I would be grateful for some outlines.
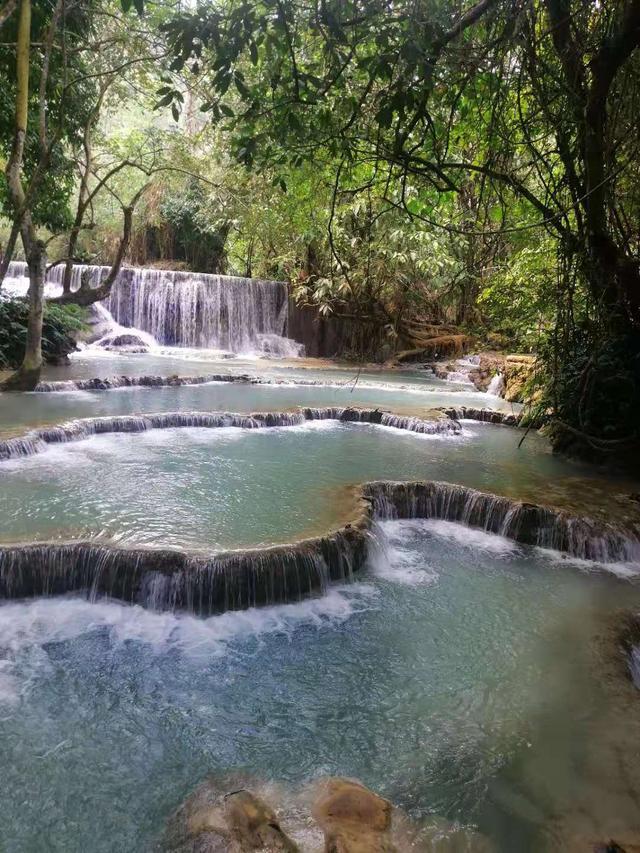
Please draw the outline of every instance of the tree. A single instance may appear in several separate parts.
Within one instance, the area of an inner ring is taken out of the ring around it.
[[[41,349],[44,283],[47,260],[46,243],[38,236],[38,226],[45,226],[55,233],[68,229],[64,293],[59,301],[86,305],[105,297],[117,275],[130,239],[133,210],[144,188],[139,186],[126,201],[119,200],[123,214],[123,233],[109,272],[99,288],[71,294],[68,282],[79,232],[92,224],[87,221],[98,193],[106,191],[119,198],[111,180],[127,168],[147,175],[156,153],[138,152],[136,159],[126,158],[102,168],[93,155],[92,138],[107,94],[122,77],[123,72],[143,63],[157,63],[157,39],[140,51],[140,35],[125,27],[120,16],[109,8],[102,13],[99,5],[57,1],[53,9],[40,0],[32,17],[32,0],[20,0],[15,56],[7,55],[8,66],[15,61],[15,73],[7,77],[14,80],[15,122],[10,130],[5,128],[1,138],[12,140],[5,171],[7,182],[7,206],[14,222],[0,272],[0,285],[19,234],[22,240],[29,271],[29,316],[24,359],[20,368],[3,386],[5,390],[33,388],[39,379],[42,362]],[[78,168],[80,181],[75,216],[71,219],[68,204],[74,187],[73,172]],[[37,96],[29,81],[37,69]],[[63,183],[66,191],[56,194],[56,187]]]
[[[637,234],[639,182],[633,170],[640,133],[637,94],[639,88],[640,0],[623,0],[615,4],[586,4],[571,0],[481,0],[462,12],[455,3],[322,0],[311,5],[293,0],[248,0],[184,13],[165,26],[178,67],[191,65],[210,87],[205,110],[233,135],[236,157],[249,167],[293,167],[326,153],[332,157],[337,172],[336,193],[344,191],[343,176],[357,174],[356,164],[369,164],[384,174],[382,200],[390,207],[450,233],[487,233],[486,216],[471,228],[462,204],[454,221],[441,219],[442,199],[472,193],[506,241],[522,231],[550,233],[558,250],[557,317],[549,400],[567,429],[596,450],[638,441],[638,430],[614,396],[605,421],[592,416],[602,394],[588,392],[581,405],[573,405],[586,389],[601,388],[612,363],[608,355],[599,367],[599,354],[618,348],[637,370],[640,311],[640,272]],[[637,402],[640,376],[629,376]],[[350,187],[366,193],[372,184]],[[583,359],[589,347],[597,354]]]

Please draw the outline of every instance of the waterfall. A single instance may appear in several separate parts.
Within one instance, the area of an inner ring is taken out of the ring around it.
[[[359,507],[352,522],[328,534],[288,545],[212,554],[157,548],[125,548],[92,542],[44,543],[0,546],[0,600],[83,592],[91,601],[102,595],[160,610],[186,610],[201,615],[268,604],[291,602],[325,591],[329,583],[348,581],[366,565],[371,524],[379,518],[436,518],[461,523],[509,538],[522,544],[556,549],[574,557],[601,563],[640,562],[640,528],[626,528],[571,515],[551,507],[529,504],[444,482],[379,482],[365,483],[355,494]],[[630,666],[636,667],[639,659],[633,656]]]
[[[461,406],[459,407],[444,407],[440,410],[450,418],[457,420],[474,420],[487,423],[504,425],[509,426],[518,426],[521,418],[521,414],[513,412],[502,412],[484,408],[480,409],[472,407]]]
[[[83,593],[91,600],[105,596],[157,610],[185,610],[203,616],[224,611],[296,601],[325,591],[330,582],[344,582],[349,580],[366,562],[366,532],[363,525],[348,525],[339,531],[293,544],[262,549],[203,555],[168,549],[127,549],[85,542],[0,547],[0,599],[16,599],[30,597]]]
[[[374,515],[379,518],[434,518],[457,522],[503,536],[523,544],[556,550],[577,558],[602,563],[623,562],[640,563],[640,531],[636,528],[623,529],[585,517],[575,517],[551,507],[521,502],[453,484],[433,482],[376,482],[363,486],[363,495],[372,502]]]
[[[101,378],[96,378],[73,380],[64,380],[38,383],[35,390],[40,393],[53,392],[63,392],[72,390],[89,391],[101,391],[124,388],[137,387],[170,387],[193,386],[211,383],[263,384],[261,380],[246,374],[207,374],[199,376],[155,376],[151,375],[135,376],[124,375]]]
[[[295,356],[303,354],[304,347],[284,337],[286,331],[288,304],[287,287],[283,282],[199,273],[141,268],[122,268],[103,307],[108,310],[115,324],[124,329],[139,329],[151,335],[160,344],[184,347],[217,349],[240,353],[261,352],[276,356]],[[75,264],[72,271],[71,290],[79,289],[83,275],[88,275],[89,286],[96,287],[108,272],[109,267]],[[27,265],[21,261],[9,264],[7,291],[15,295],[25,295],[28,284]],[[48,270],[46,295],[59,295],[65,268],[60,265]]]
[[[433,420],[425,420],[395,416],[378,410],[328,407],[330,408],[308,408],[295,412],[274,412],[243,414],[224,412],[175,412],[99,417],[74,420],[57,426],[39,428],[21,436],[0,441],[0,461],[35,455],[46,450],[47,445],[82,440],[94,435],[110,433],[139,433],[150,429],[189,428],[229,428],[251,429],[296,426],[310,420],[335,420],[341,422],[369,423],[398,428],[422,434],[446,434],[457,435],[462,431],[458,422],[444,417]]]
[[[446,371],[446,380],[452,382],[463,384],[473,385],[470,375],[471,372],[478,369],[480,365],[480,355],[469,355],[453,362],[453,370]]]
[[[490,382],[486,392],[489,395],[499,397],[503,397],[505,386],[505,380],[503,374],[498,372],[493,377]]]

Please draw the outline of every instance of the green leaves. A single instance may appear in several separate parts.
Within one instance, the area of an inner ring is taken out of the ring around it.
[[[184,101],[184,97],[182,93],[173,86],[165,85],[156,90],[156,95],[160,96],[153,108],[157,110],[170,105],[173,118],[177,122],[179,118],[181,110],[180,106]]]
[[[144,12],[144,0],[120,0],[121,8],[124,13],[128,13],[133,6],[138,14],[138,15],[142,16]]]

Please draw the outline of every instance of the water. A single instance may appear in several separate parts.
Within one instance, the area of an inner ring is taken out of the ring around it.
[[[186,347],[203,347],[240,353],[257,351],[292,356],[300,354],[300,348],[283,340],[287,319],[287,288],[281,282],[197,273],[140,268],[123,268],[116,279],[105,305],[117,326],[149,333],[158,343]],[[71,290],[79,288],[83,275],[88,275],[89,286],[98,286],[108,271],[107,267],[75,264],[73,268]],[[6,285],[7,292],[22,295],[28,286],[26,263],[12,262],[9,267]],[[56,295],[61,289],[65,266],[59,264],[48,272],[46,295]]]
[[[461,483],[487,491],[525,495],[534,491],[546,496],[553,481],[581,473],[581,467],[546,454],[539,438],[517,449],[520,433],[512,428],[466,423],[462,435],[426,436],[375,425],[314,421],[297,426],[259,430],[186,428],[155,430],[142,433],[101,435],[63,445],[51,445],[37,456],[0,463],[3,511],[0,517],[0,541],[15,541],[97,537],[122,543],[220,549],[287,541],[345,520],[346,486],[375,479],[435,479]],[[104,398],[120,397],[119,392],[105,392]]]
[[[81,392],[75,391],[18,395],[0,394],[0,433],[21,431],[25,427],[56,423],[76,417],[127,414],[154,411],[218,411],[222,410],[243,412],[285,410],[299,405],[312,406],[354,406],[375,407],[416,414],[433,407],[460,405],[475,407],[487,406],[507,412],[520,408],[477,392],[452,392],[437,380],[429,381],[421,376],[370,373],[354,382],[351,372],[332,370],[261,370],[259,376],[291,384],[244,385],[227,383],[153,389],[143,388],[130,388],[104,392]],[[123,374],[148,376],[149,370],[131,371],[128,365],[110,366],[108,370],[96,371],[96,359],[92,359],[87,371],[73,371],[73,378],[59,372],[47,375],[56,380]],[[185,362],[160,370],[156,361],[154,375],[204,375],[213,367],[216,373],[243,373],[236,365],[233,370],[219,364],[198,365],[196,370],[185,369]],[[330,383],[325,385],[295,385],[302,382],[320,382]],[[257,374],[256,364],[248,365],[248,373]]]
[[[505,383],[504,376],[500,373],[496,373],[490,382],[486,393],[491,396],[500,397],[503,392],[505,387]]]
[[[637,809],[630,792],[638,790],[637,733],[633,724],[613,726],[611,691],[591,658],[591,645],[608,612],[638,601],[638,587],[614,578],[558,565],[539,552],[451,524],[412,521],[383,523],[384,546],[360,584],[332,589],[323,599],[206,619],[155,613],[105,602],[93,605],[72,598],[1,605],[0,754],[4,782],[0,806],[0,843],[5,851],[150,851],[169,813],[206,774],[240,770],[297,786],[322,773],[354,775],[430,826],[437,817],[476,827],[503,852],[560,850],[567,827],[598,839],[622,826],[637,830]]]
[[[293,786],[328,772],[356,777],[385,795],[426,828],[460,823],[489,838],[498,853],[556,853],[577,840],[637,837],[640,832],[637,694],[638,658],[621,659],[612,624],[617,610],[640,609],[640,585],[634,572],[567,558],[439,519],[380,522],[368,569],[350,586],[330,586],[325,595],[297,603],[202,618],[71,596],[0,604],[0,848],[8,853],[152,851],[168,815],[207,773],[224,775],[236,770]],[[595,500],[614,520],[624,522],[631,485],[606,479],[587,467],[552,457],[543,439],[531,434],[520,449],[521,430],[465,422],[462,435],[426,436],[368,424],[313,422],[271,429],[164,429],[135,434],[108,434],[47,448],[37,456],[0,463],[0,541],[93,538],[105,542],[212,550],[285,542],[341,524],[353,507],[352,484],[377,479],[439,479],[531,500],[570,505]],[[222,363],[213,353],[168,348],[141,355],[79,353],[68,367],[47,369],[48,378],[245,371],[295,383],[322,379],[330,386],[218,384],[176,388],[0,395],[0,431],[12,433],[73,418],[148,412],[273,411],[303,405],[367,405],[418,413],[434,405],[511,408],[499,399],[416,372],[304,370],[240,359]],[[145,321],[180,331],[183,316],[177,309],[162,313],[163,295]],[[160,295],[182,286],[176,281],[156,287]],[[193,305],[183,293],[171,304]]]

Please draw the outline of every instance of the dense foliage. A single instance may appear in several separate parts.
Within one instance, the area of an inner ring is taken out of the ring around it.
[[[75,334],[85,328],[85,311],[76,305],[62,306],[49,305],[45,309],[43,328],[43,357],[45,362],[56,364],[64,361],[67,355],[76,349]],[[24,352],[28,314],[28,308],[26,300],[0,298],[0,369],[15,368],[21,363]]]
[[[583,389],[606,388],[607,375],[637,377],[640,313],[639,178],[634,168],[640,136],[639,91],[640,1],[594,4],[555,0],[520,3],[483,0],[463,10],[455,3],[326,0],[316,5],[296,0],[249,0],[203,5],[166,24],[177,67],[189,66],[204,79],[208,94],[203,109],[229,133],[235,156],[248,167],[276,171],[276,182],[306,162],[329,162],[334,175],[330,222],[331,281],[368,303],[371,277],[378,283],[377,248],[355,270],[350,250],[361,238],[360,222],[349,230],[346,249],[331,234],[339,204],[359,198],[371,223],[396,212],[456,239],[446,253],[454,260],[439,296],[456,292],[456,322],[497,324],[533,346],[535,334],[548,356],[547,399],[559,423],[588,446],[637,444],[638,424],[616,384],[611,382],[605,423],[591,412],[600,395]],[[409,292],[420,291],[415,274]],[[172,92],[167,87],[162,100],[172,102]]]
[[[640,307],[640,177],[634,168],[640,142],[640,0],[596,4],[565,0],[484,0],[468,5],[442,0],[311,0],[208,0],[195,4],[115,2],[84,6],[79,42],[97,61],[95,76],[81,71],[88,54],[78,49],[76,88],[57,103],[55,93],[66,89],[58,58],[50,68],[51,105],[66,117],[57,156],[79,168],[72,184],[63,163],[43,179],[35,199],[53,211],[35,218],[59,234],[49,245],[53,253],[109,263],[126,242],[130,259],[290,280],[296,299],[323,314],[364,326],[363,337],[385,341],[384,351],[415,347],[429,335],[455,328],[492,345],[540,353],[538,410],[566,431],[559,444],[580,440],[589,451],[636,446]],[[60,214],[72,187],[79,200],[71,229]],[[137,204],[132,232],[122,237],[122,212]],[[32,55],[35,106],[41,46]],[[0,55],[11,78],[11,50]],[[36,16],[53,7],[34,0]],[[0,144],[9,152],[8,124]],[[64,32],[81,24],[69,17]],[[27,150],[24,172],[33,167]]]

